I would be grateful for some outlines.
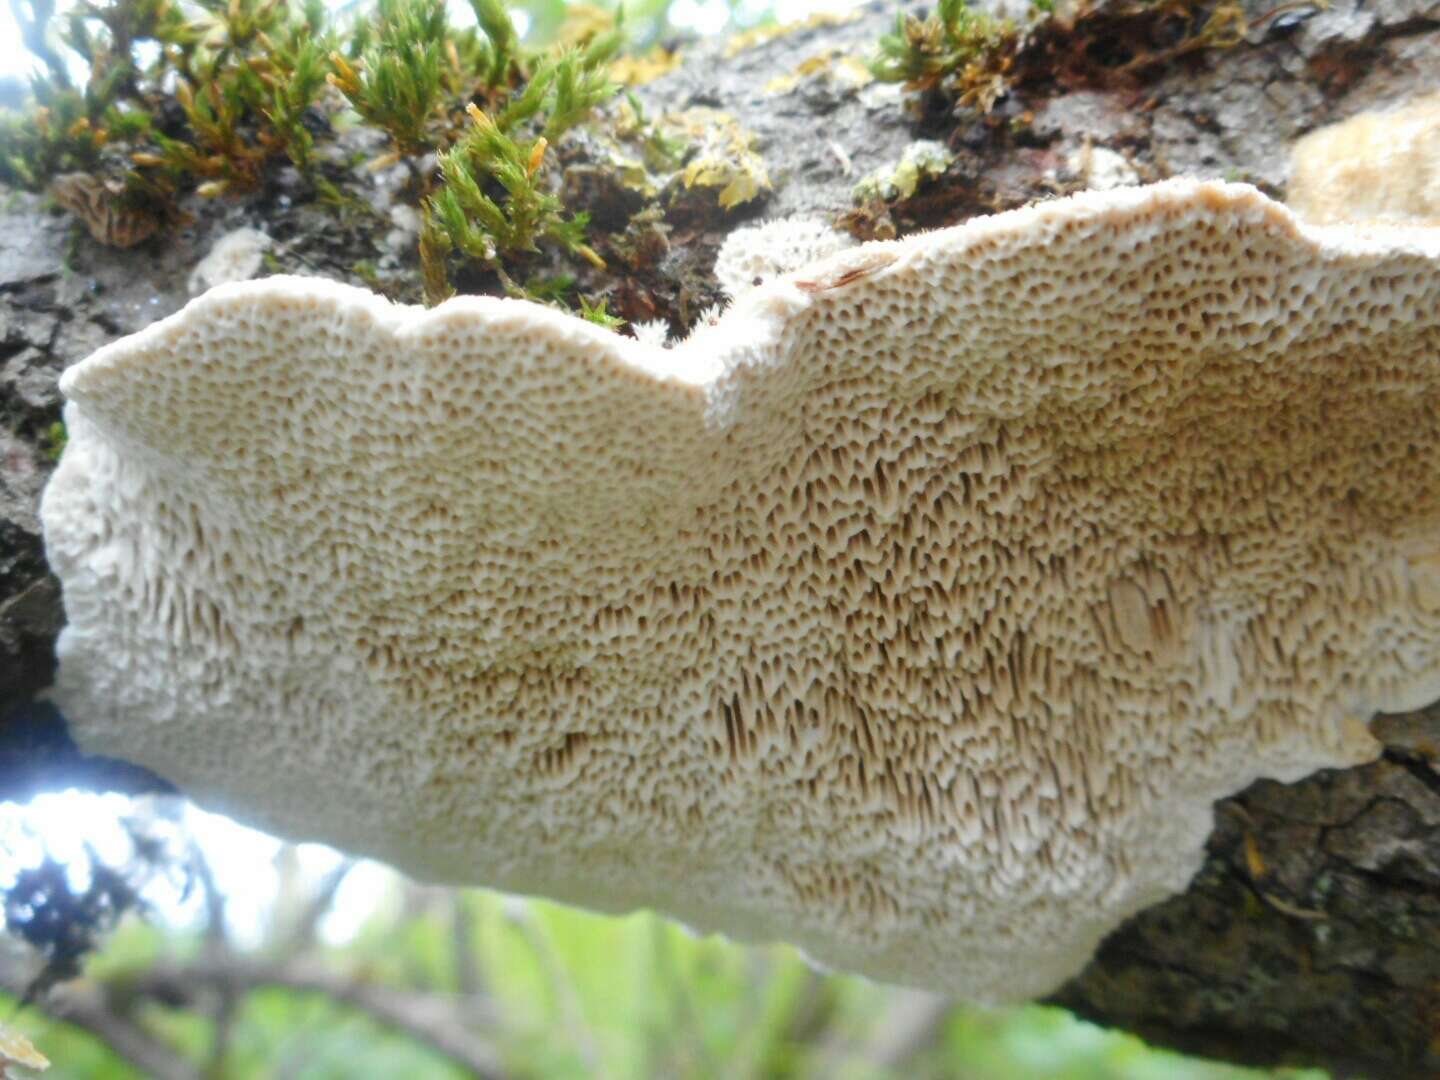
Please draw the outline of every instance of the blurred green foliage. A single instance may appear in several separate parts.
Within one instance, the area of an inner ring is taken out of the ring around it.
[[[696,938],[674,924],[646,914],[611,919],[544,902],[523,902],[482,891],[420,890],[421,903],[375,916],[345,948],[324,950],[324,965],[359,984],[407,989],[417,995],[451,995],[463,1003],[460,949],[468,950],[483,1004],[467,1012],[473,1034],[493,1044],[508,1075],[539,1080],[572,1080],[600,1076],[616,1080],[741,1080],[752,1077],[831,1080],[920,1080],[944,1077],[974,1080],[1255,1080],[1265,1074],[1198,1062],[1146,1048],[1139,1040],[1081,1023],[1060,1010],[1036,1007],[991,1012],[955,1007],[940,1012],[938,1029],[890,1065],[876,1064],[887,1034],[918,996],[853,977],[817,973],[792,948],[741,948],[716,937]],[[372,1017],[321,994],[274,988],[252,990],[237,1003],[224,1059],[205,1074],[218,1080],[272,1076],[316,1080],[465,1077],[467,1073],[433,1049],[377,1023]],[[46,1080],[126,1080],[140,1076],[87,1035],[26,1010],[11,1022],[55,1063]],[[165,960],[204,962],[199,935],[168,933],[131,921],[91,963],[86,978],[100,985],[123,986],[127,977]],[[197,1012],[145,1003],[136,1013],[149,1031],[191,1062],[205,1061],[215,1024]],[[1324,1080],[1320,1072],[1292,1072],[1293,1080]]]

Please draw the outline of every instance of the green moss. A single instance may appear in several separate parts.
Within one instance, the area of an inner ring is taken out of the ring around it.
[[[378,268],[374,262],[369,260],[358,260],[351,265],[351,273],[374,291],[379,292],[383,290]]]
[[[505,264],[548,243],[602,268],[603,260],[585,243],[586,213],[567,214],[560,200],[544,183],[548,149],[619,89],[608,77],[605,65],[619,47],[618,33],[597,36],[581,49],[566,49],[538,58],[521,90],[494,98],[491,113],[470,102],[467,108],[471,123],[451,147],[438,157],[441,185],[425,202],[420,251],[427,299],[436,302],[451,292],[446,260],[453,254],[484,264],[496,273],[508,293],[525,295],[505,271]]]
[[[68,440],[67,429],[62,421],[55,421],[48,426],[40,441],[40,446],[42,450],[51,461],[58,461],[63,453]]]
[[[940,0],[935,14],[922,18],[912,14],[898,14],[894,31],[882,37],[869,69],[879,80],[905,83],[909,88],[926,90],[944,85],[960,99],[975,99],[987,109],[1003,89],[1004,58],[1015,49],[1020,34],[1014,23],[970,10],[966,0]]]
[[[172,0],[119,0],[78,7],[66,20],[60,37],[91,69],[84,88],[72,88],[62,65],[35,84],[35,102],[26,114],[7,117],[0,129],[0,181],[39,190],[64,173],[84,173],[125,191],[145,190],[159,202],[170,202],[189,189],[211,194],[258,188],[272,158],[287,156],[304,170],[309,167],[314,139],[302,121],[324,85],[330,36],[322,0],[293,5],[267,0],[227,0],[184,11]],[[142,64],[139,55],[156,57]]]
[[[533,277],[525,282],[524,291],[528,297],[539,302],[558,304],[563,303],[565,298],[574,287],[575,282],[573,276],[561,275],[553,278]]]
[[[329,57],[334,69],[327,77],[366,122],[389,133],[397,156],[422,154],[444,143],[445,105],[464,90],[466,77],[488,76],[494,62],[485,45],[471,36],[461,40],[450,32],[443,0],[378,0],[374,20],[360,23],[348,46],[349,58],[336,51]],[[469,64],[462,66],[460,44],[467,46]]]
[[[892,32],[881,37],[869,69],[878,79],[904,83],[909,89],[936,93],[986,113],[1005,93],[1028,82],[1046,82],[1063,70],[1070,81],[1085,80],[1105,87],[1130,82],[1198,50],[1231,48],[1243,40],[1249,28],[1242,3],[1234,0],[1082,0],[1058,7],[1052,0],[1031,0],[1024,25],[971,9],[966,0],[939,0],[936,12],[926,17],[900,13]]]
[[[60,36],[92,69],[84,87],[72,85],[61,57],[41,51],[51,73],[36,82],[34,105],[22,115],[0,114],[0,184],[51,192],[102,243],[128,247],[183,219],[181,200],[191,193],[215,198],[262,190],[276,181],[280,165],[293,165],[316,198],[343,211],[368,210],[354,192],[366,186],[356,170],[401,164],[410,174],[400,197],[423,212],[420,252],[427,297],[435,301],[452,292],[451,273],[464,264],[477,264],[509,294],[552,297],[515,284],[517,273],[546,248],[597,268],[605,263],[586,240],[587,213],[566,208],[558,195],[557,146],[619,89],[609,72],[625,41],[618,20],[598,10],[585,33],[543,51],[524,48],[501,0],[470,0],[478,25],[461,29],[449,23],[444,0],[379,0],[372,16],[344,25],[332,22],[323,0],[204,0],[183,8],[177,0],[95,0],[65,18]],[[31,19],[21,27],[25,40],[40,48],[61,22],[48,0],[32,0]],[[389,148],[378,158],[341,149],[340,136],[360,126],[383,131]]]
[[[581,308],[580,313],[585,320],[614,331],[624,326],[626,320],[612,314],[607,310],[608,304],[608,298],[602,297],[596,305],[592,305],[583,295],[580,299]]]

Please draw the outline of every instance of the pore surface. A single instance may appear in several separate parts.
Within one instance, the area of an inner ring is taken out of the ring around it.
[[[70,443],[42,510],[68,610],[57,697],[83,747],[143,762],[207,804],[291,836],[325,839],[431,879],[488,883],[616,911],[647,904],[709,930],[795,941],[822,962],[981,999],[1025,998],[1051,989],[1127,914],[1185,884],[1198,863],[1213,801],[1263,774],[1287,778],[1373,756],[1368,715],[1440,697],[1440,238],[1418,232],[1305,229],[1250,188],[1177,183],[1075,197],[897,243],[859,247],[757,290],[689,344],[666,353],[524,302],[460,299],[426,313],[328,283],[284,278],[221,288],[66,373]]]

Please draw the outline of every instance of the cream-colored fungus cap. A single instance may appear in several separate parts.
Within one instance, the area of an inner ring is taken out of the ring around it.
[[[1370,221],[1440,225],[1440,93],[1430,93],[1387,111],[1367,112],[1311,132],[1296,143],[1291,153],[1291,176],[1285,201],[1303,220],[1323,224]]]
[[[277,278],[222,287],[66,372],[68,448],[43,503],[46,537],[68,610],[56,696],[82,748],[144,763],[208,806],[289,836],[324,840],[441,882],[478,882],[619,912],[643,905],[746,940],[789,939],[824,964],[985,1000],[1025,999],[1056,987],[1126,915],[1183,887],[1199,864],[1214,801],[1263,775],[1287,779],[1374,756],[1366,720],[1440,695],[1440,231],[1311,229],[1249,187],[1173,182],[1076,196],[888,244],[863,245],[751,292],[694,341],[666,351],[524,301],[458,298],[425,312],[321,280]]]

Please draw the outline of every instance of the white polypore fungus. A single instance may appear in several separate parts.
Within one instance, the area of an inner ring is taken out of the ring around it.
[[[1086,188],[1093,190],[1105,190],[1138,184],[1141,179],[1134,167],[1122,154],[1102,146],[1095,146],[1088,142],[1084,146],[1068,157],[1065,163],[1072,173],[1077,175]]]
[[[426,312],[323,281],[279,278],[220,289],[66,372],[70,442],[42,506],[50,556],[69,611],[56,695],[82,748],[143,762],[206,804],[270,829],[378,856],[428,880],[481,882],[618,912],[643,905],[746,939],[790,939],[827,964],[982,999],[1023,999],[1056,987],[1123,917],[1183,887],[1199,863],[1214,801],[1263,775],[1287,779],[1374,756],[1366,720],[1440,695],[1440,231],[1309,229],[1249,187],[1177,181],[1058,200],[899,242],[866,245],[747,294],[706,335],[665,351],[523,301],[459,298]]]
[[[782,275],[854,246],[853,238],[820,220],[803,218],[773,220],[737,229],[726,236],[717,254],[714,272],[718,284],[729,297],[735,298]]]
[[[212,247],[209,253],[192,269],[187,282],[191,295],[196,295],[220,285],[249,280],[260,274],[266,253],[272,245],[271,237],[259,230],[243,226],[224,234]]]
[[[654,320],[642,321],[631,324],[631,329],[636,339],[649,345],[662,348],[667,346],[670,336],[670,330],[669,323],[663,318]]]
[[[1390,111],[1364,113],[1310,133],[1296,143],[1291,156],[1291,175],[1286,202],[1300,217],[1316,223],[1363,222],[1421,222],[1440,225],[1440,93],[1427,95]]]

